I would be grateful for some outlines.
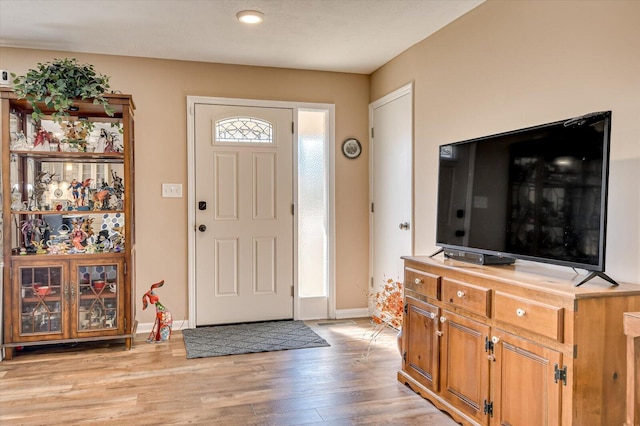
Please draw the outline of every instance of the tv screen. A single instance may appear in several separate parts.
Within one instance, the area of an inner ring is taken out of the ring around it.
[[[609,110],[515,131],[439,146],[439,159],[437,245],[442,247],[550,263],[604,272],[607,192],[611,114]]]

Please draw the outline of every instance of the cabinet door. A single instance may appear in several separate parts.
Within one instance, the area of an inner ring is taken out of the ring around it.
[[[66,296],[68,289],[66,285],[66,269],[63,265],[37,261],[26,263],[14,262],[13,277],[14,303],[17,308],[17,315],[13,315],[14,325],[13,330],[19,337],[16,341],[27,341],[59,339],[64,337],[67,319],[65,315]]]
[[[107,259],[109,260],[79,261],[71,262],[71,288],[76,289],[73,294],[74,302],[72,309],[72,328],[74,336],[85,336],[97,333],[103,335],[110,331],[114,334],[122,334],[124,330],[123,302],[124,286],[123,259]]]
[[[489,362],[488,355],[485,349],[485,343],[489,336],[489,326],[445,310],[440,318],[442,331],[441,384],[441,395],[454,406],[483,425],[488,423],[488,416],[484,407],[489,401]]]
[[[534,343],[494,329],[492,333],[494,345],[495,362],[492,367],[492,391],[494,415],[491,421],[492,425],[560,426],[561,422],[561,382],[555,383],[555,365],[561,367],[562,354]]]
[[[426,302],[410,297],[406,297],[406,316],[404,320],[403,335],[405,339],[404,345],[405,351],[403,359],[403,370],[424,386],[436,392],[438,391],[439,371],[439,341],[438,334],[439,308]]]

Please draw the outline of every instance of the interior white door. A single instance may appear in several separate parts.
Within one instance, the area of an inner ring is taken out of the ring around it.
[[[413,254],[412,207],[412,95],[410,84],[390,94],[370,105],[370,120],[373,131],[371,147],[371,200],[372,204],[371,223],[371,263],[372,291],[376,292],[387,279],[403,281],[403,263],[400,257]]]
[[[197,104],[195,108],[195,166],[196,224],[195,252],[196,264],[196,325],[205,325],[293,318],[293,217],[291,208],[293,200],[293,109]]]

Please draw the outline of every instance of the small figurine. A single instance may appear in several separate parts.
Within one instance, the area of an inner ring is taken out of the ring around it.
[[[109,203],[109,199],[111,195],[112,189],[107,186],[104,183],[102,188],[94,192],[92,196],[93,206],[93,210],[107,210]]]
[[[39,151],[45,150],[46,151],[50,150],[50,144],[54,141],[53,133],[49,132],[42,128],[40,128],[36,134],[33,145],[33,149]]]
[[[69,144],[69,149],[82,152],[86,151],[86,145],[87,143],[86,138],[88,134],[87,130],[81,123],[71,122],[64,122],[60,124],[65,136],[62,142]]]
[[[23,241],[25,252],[36,253],[38,248],[38,243],[40,243],[47,240],[50,232],[50,228],[47,222],[42,219],[30,219],[21,222],[20,229],[23,236]]]
[[[85,251],[85,247],[83,244],[87,237],[87,233],[82,229],[82,221],[83,220],[80,219],[72,221],[73,229],[71,235],[72,242],[73,246],[74,253],[82,253]]]
[[[87,189],[90,185],[91,178],[86,179],[85,181],[81,182],[74,178],[71,181],[67,189],[72,189],[72,194],[76,207],[85,206],[86,193]]]
[[[108,252],[110,249],[112,245],[109,235],[109,231],[107,230],[101,230],[98,234],[95,244],[97,249],[104,252]]]
[[[35,253],[39,255],[48,253],[47,252],[47,248],[46,250],[44,247],[43,241],[34,241],[32,243],[36,249],[36,251]]]
[[[12,141],[10,149],[19,151],[20,150],[29,150],[30,148],[27,138],[23,132],[21,131],[20,131],[15,134],[15,138],[12,138],[11,143]]]
[[[104,128],[100,130],[100,136],[98,140],[98,151],[103,147],[103,153],[117,153],[122,152],[122,148],[119,142],[119,137],[117,132],[109,132]]]
[[[43,202],[42,198],[44,194],[48,189],[49,186],[53,179],[56,174],[44,171],[40,171],[35,178],[35,182],[32,195],[34,203],[34,207],[39,208]]]
[[[170,311],[165,308],[160,302],[158,297],[153,290],[164,285],[164,280],[152,285],[149,291],[144,294],[142,298],[143,304],[143,310],[146,309],[149,303],[155,304],[156,310],[156,317],[155,322],[147,341],[149,343],[155,343],[161,341],[168,341],[171,335],[172,323],[172,317]]]
[[[84,180],[80,189],[80,197],[79,206],[84,206],[87,204],[85,204],[87,192],[89,192],[89,189],[91,178],[89,178]]]
[[[122,177],[119,177],[116,172],[112,170],[111,172],[112,178],[112,185],[113,193],[120,204],[123,200],[124,190],[124,186]]]
[[[72,195],[74,200],[74,204],[78,206],[79,194],[80,188],[82,187],[82,183],[77,180],[76,178],[72,179],[67,189],[72,189]]]

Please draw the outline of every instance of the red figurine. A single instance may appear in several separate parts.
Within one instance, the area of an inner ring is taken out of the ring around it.
[[[154,292],[153,289],[164,286],[164,280],[152,285],[149,291],[144,294],[142,299],[143,303],[143,310],[146,309],[149,303],[155,304],[156,310],[156,317],[154,325],[146,342],[153,343],[163,341],[168,341],[171,335],[171,330],[173,321],[170,311],[160,303],[159,298]]]

